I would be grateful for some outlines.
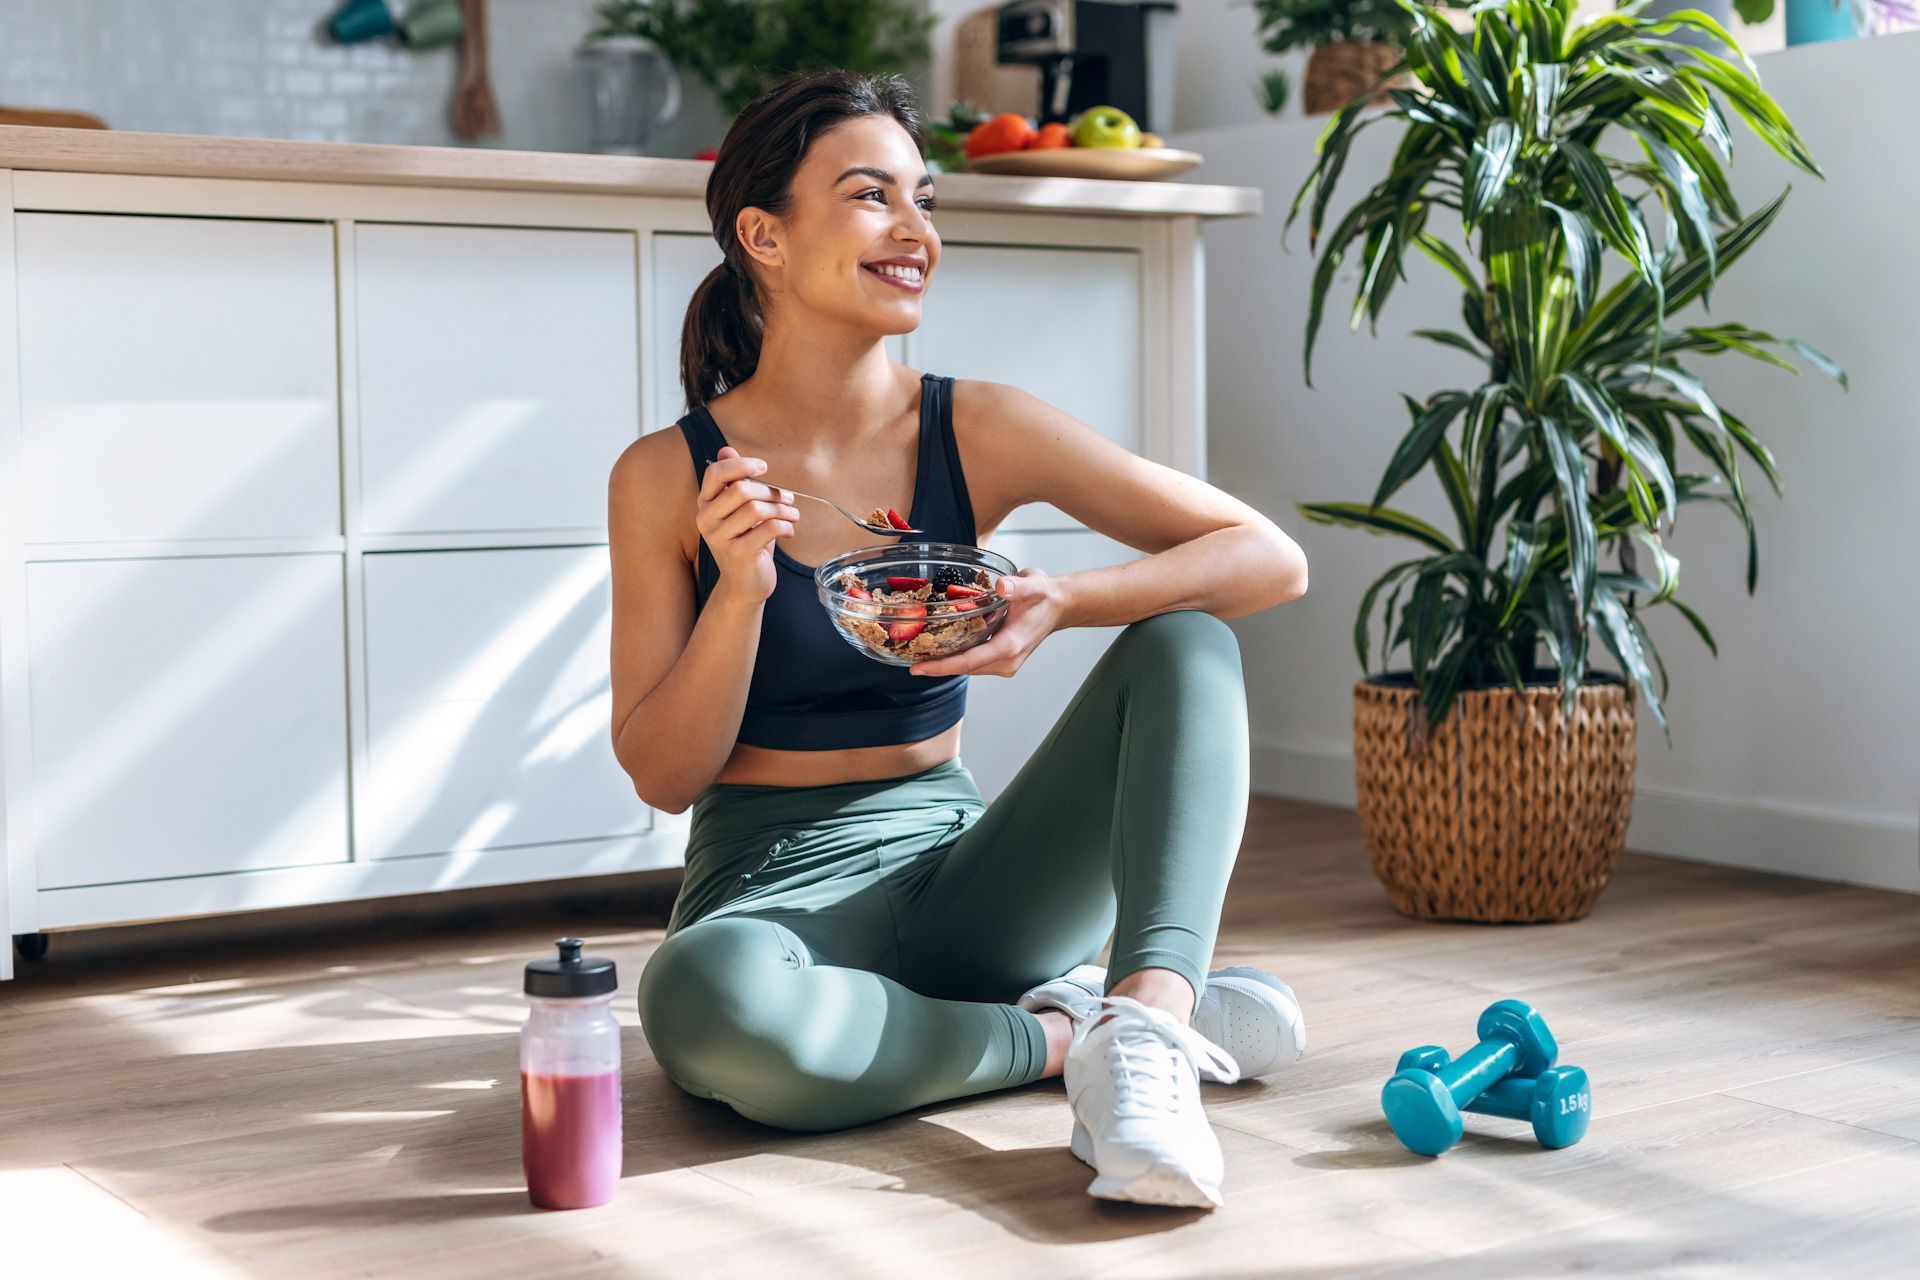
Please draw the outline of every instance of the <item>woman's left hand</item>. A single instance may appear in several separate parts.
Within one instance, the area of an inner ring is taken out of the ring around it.
[[[911,675],[940,676],[956,674],[1012,676],[1045,638],[1062,625],[1066,600],[1059,580],[1031,566],[1014,575],[998,578],[998,592],[1010,599],[1007,615],[996,633],[985,643],[951,656],[919,662],[909,668]]]

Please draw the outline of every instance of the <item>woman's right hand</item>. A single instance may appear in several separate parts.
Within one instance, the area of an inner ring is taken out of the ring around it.
[[[705,469],[698,497],[695,526],[708,545],[721,573],[720,588],[745,593],[748,598],[762,602],[772,594],[778,577],[772,550],[775,538],[791,536],[799,514],[791,493],[752,479],[766,470],[765,460],[743,456],[730,445],[721,447],[714,463]]]

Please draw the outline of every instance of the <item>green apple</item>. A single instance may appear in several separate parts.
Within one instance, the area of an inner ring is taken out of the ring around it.
[[[1087,108],[1076,117],[1068,129],[1073,145],[1085,147],[1105,147],[1114,148],[1139,147],[1141,132],[1136,122],[1125,112],[1116,107],[1103,105]]]

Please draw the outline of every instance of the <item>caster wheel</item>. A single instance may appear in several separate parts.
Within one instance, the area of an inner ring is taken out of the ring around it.
[[[13,936],[13,941],[16,952],[25,962],[36,962],[44,959],[49,949],[50,941],[49,935],[45,933],[32,933]]]

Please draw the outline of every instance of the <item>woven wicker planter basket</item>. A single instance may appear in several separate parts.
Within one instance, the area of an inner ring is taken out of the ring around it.
[[[1340,42],[1315,47],[1309,55],[1302,88],[1304,112],[1309,115],[1330,113],[1345,105],[1352,97],[1368,88],[1400,58],[1402,52],[1393,44]],[[1386,102],[1386,86],[1372,97],[1373,102]],[[1405,77],[1399,77],[1392,84],[1402,83]]]
[[[1571,725],[1562,717],[1557,686],[1531,685],[1523,696],[1508,688],[1465,691],[1419,750],[1414,740],[1415,719],[1424,717],[1411,684],[1364,680],[1355,686],[1354,737],[1361,826],[1376,874],[1396,911],[1420,919],[1523,923],[1577,920],[1588,913],[1609,881],[1625,843],[1632,806],[1636,742],[1631,690],[1617,681],[1587,683],[1580,691]]]

